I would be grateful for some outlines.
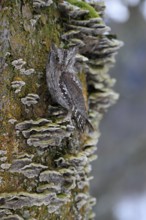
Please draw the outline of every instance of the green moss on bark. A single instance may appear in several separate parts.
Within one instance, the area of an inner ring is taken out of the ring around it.
[[[89,15],[88,13],[87,18],[94,18],[99,17],[99,16],[96,10],[90,5],[86,2],[78,0],[66,0],[71,4],[77,6],[80,8],[84,10],[88,10],[89,11]]]

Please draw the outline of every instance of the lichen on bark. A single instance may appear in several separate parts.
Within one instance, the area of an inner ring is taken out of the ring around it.
[[[91,166],[90,162],[96,159],[95,151],[99,135],[98,126],[103,114],[111,104],[115,102],[118,96],[112,89],[115,81],[108,76],[108,70],[115,61],[114,58],[118,48],[123,44],[107,32],[111,29],[104,24],[102,17],[104,6],[98,3],[93,3],[89,6],[87,3],[75,1],[54,1],[50,0],[46,1],[34,0],[30,2],[26,0],[21,1],[6,1],[2,0],[0,4],[1,9],[0,20],[1,24],[0,35],[1,46],[0,63],[0,67],[1,71],[0,76],[0,121],[1,125],[0,130],[0,216],[1,219],[52,219],[94,219],[94,213],[92,213],[92,207],[95,203],[95,199],[90,196],[89,191],[89,186]],[[91,132],[80,133],[73,122],[63,120],[67,112],[59,106],[53,103],[47,89],[45,75],[45,71],[47,56],[50,46],[52,42],[65,47],[76,46],[80,49],[76,57],[76,65],[83,87],[83,91],[89,112],[89,118],[95,130]]]

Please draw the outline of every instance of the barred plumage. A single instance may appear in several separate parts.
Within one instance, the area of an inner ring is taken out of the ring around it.
[[[51,48],[49,55],[46,71],[47,81],[48,88],[51,95],[54,100],[55,101],[66,109],[67,109],[69,113],[71,113],[75,121],[78,128],[83,131],[87,123],[90,127],[92,126],[88,120],[84,99],[82,91],[81,83],[77,77],[76,72],[74,67],[75,61],[75,56],[77,51],[76,47],[72,47],[68,49],[69,50],[65,49],[57,48],[54,44]]]

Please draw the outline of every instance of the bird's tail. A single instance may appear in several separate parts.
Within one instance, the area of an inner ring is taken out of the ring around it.
[[[89,133],[90,132],[94,131],[94,129],[91,123],[87,117],[88,116],[85,116],[79,111],[75,108],[74,107],[73,116],[73,117],[75,121],[77,128],[82,132],[84,132],[87,127],[89,129]]]

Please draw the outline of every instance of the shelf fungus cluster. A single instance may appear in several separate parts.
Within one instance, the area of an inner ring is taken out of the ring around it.
[[[82,149],[76,149],[80,147],[75,145],[75,139],[72,140],[72,135],[74,135],[74,129],[64,125],[61,121],[57,124],[54,123],[50,120],[44,118],[37,120],[28,120],[16,124],[15,127],[18,136],[22,135],[26,141],[26,148],[28,148],[28,153],[18,153],[16,158],[12,160],[12,164],[4,163],[7,159],[5,151],[1,151],[1,168],[3,171],[7,169],[10,175],[18,175],[25,180],[19,184],[22,187],[27,187],[27,192],[23,191],[16,193],[1,193],[0,197],[1,205],[1,209],[8,210],[8,215],[5,211],[0,213],[0,217],[10,218],[5,216],[12,216],[15,212],[19,211],[19,215],[15,216],[15,219],[26,219],[25,214],[27,208],[27,218],[29,219],[33,214],[32,207],[37,207],[46,206],[48,219],[51,218],[51,214],[54,213],[58,216],[64,204],[66,204],[75,201],[75,206],[72,211],[75,219],[93,219],[94,217],[91,208],[95,203],[95,199],[90,196],[88,192],[84,192],[85,188],[89,187],[89,182],[91,178],[89,174],[91,170],[90,162],[95,159],[94,153],[96,150],[95,146],[97,141],[96,138],[87,140]],[[60,149],[60,154],[65,146],[64,141],[68,142],[68,146],[70,153],[60,156],[55,156],[53,163],[54,168],[48,165],[48,162],[51,158],[53,153],[53,149],[57,151]],[[74,189],[77,189],[81,192],[74,195],[72,194]],[[85,209],[84,215],[79,214],[81,209]],[[33,150],[33,154],[30,153],[30,146]]]
[[[35,16],[39,16],[40,21],[47,26],[47,20],[43,13],[46,13],[43,7],[53,7],[59,11],[59,15],[61,19],[60,25],[62,25],[61,45],[68,48],[74,46],[78,48],[78,53],[75,60],[75,66],[77,70],[83,78],[83,93],[89,106],[88,110],[89,114],[89,119],[95,130],[90,132],[79,132],[74,122],[70,120],[66,120],[66,111],[58,105],[54,105],[49,94],[43,74],[40,74],[40,68],[41,64],[36,65],[26,64],[30,61],[23,56],[23,50],[19,59],[14,56],[10,64],[16,75],[10,83],[13,99],[19,107],[19,117],[17,117],[17,113],[13,112],[8,117],[8,124],[15,132],[12,136],[15,140],[14,152],[4,150],[0,150],[0,185],[4,190],[7,185],[9,189],[6,193],[3,189],[0,196],[0,219],[13,219],[17,220],[30,219],[42,220],[67,219],[63,214],[68,212],[68,219],[82,220],[91,220],[95,218],[92,207],[97,202],[89,193],[89,183],[92,178],[90,174],[92,168],[90,163],[96,159],[97,144],[99,136],[98,126],[103,114],[111,104],[115,102],[118,96],[112,89],[115,82],[108,74],[109,68],[114,64],[117,51],[123,44],[109,33],[110,29],[103,21],[104,5],[98,2],[89,4],[83,1],[72,0],[56,2],[51,0],[46,1],[42,0],[33,0],[33,7],[35,11]],[[45,45],[45,40],[50,36],[47,36],[40,47]],[[27,16],[32,22],[33,16]],[[39,14],[42,8],[42,14],[37,15],[37,10]],[[54,25],[56,25],[57,19],[54,19]],[[5,170],[9,176],[4,175]],[[88,81],[86,86],[85,77]],[[17,185],[17,193],[15,188]],[[41,85],[42,81],[45,84]]]
[[[33,7],[38,8],[50,6],[53,2],[52,0],[33,0]]]

